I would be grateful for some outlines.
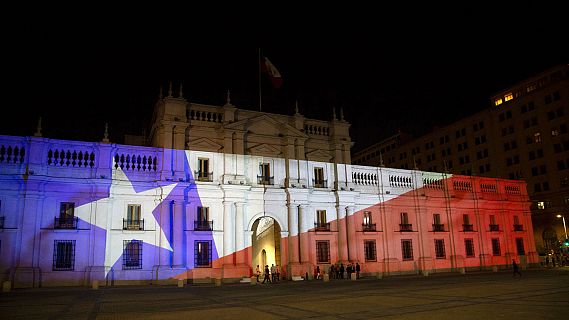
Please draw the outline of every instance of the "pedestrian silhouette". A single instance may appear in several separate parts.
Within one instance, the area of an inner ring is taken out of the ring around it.
[[[512,260],[513,272],[513,276],[515,277],[517,273],[521,278],[521,274],[522,275],[519,269],[519,267],[517,263],[516,264],[515,260]]]

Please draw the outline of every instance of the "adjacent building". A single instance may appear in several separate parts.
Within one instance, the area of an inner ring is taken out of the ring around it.
[[[491,107],[420,137],[415,139],[398,134],[352,155],[353,164],[384,165],[389,167],[411,169],[416,168],[429,171],[523,180],[527,182],[529,195],[532,202],[532,216],[538,252],[542,255],[558,248],[558,241],[564,239],[566,235],[562,218],[569,219],[569,136],[568,132],[569,98],[569,65],[560,65],[521,82],[496,94],[491,97]]]

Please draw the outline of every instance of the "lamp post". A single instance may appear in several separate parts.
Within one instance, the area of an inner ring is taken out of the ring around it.
[[[568,238],[566,225],[564,213],[563,215],[559,214],[555,217],[560,218],[562,218],[563,224],[565,235],[565,240],[569,239]]]

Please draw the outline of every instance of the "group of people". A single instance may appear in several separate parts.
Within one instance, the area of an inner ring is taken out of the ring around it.
[[[264,277],[262,282],[263,284],[267,281],[269,283],[274,283],[278,281],[280,281],[280,267],[277,263],[277,265],[271,264],[271,265],[270,269],[269,266],[265,265],[263,273]],[[256,268],[256,282],[260,282],[259,278],[262,273],[259,265],[257,265]]]
[[[361,266],[356,261],[356,264],[349,263],[345,268],[343,263],[337,264],[332,264],[329,269],[330,278],[335,279],[344,279],[344,272],[348,273],[347,274],[347,279],[350,279],[352,274],[355,273],[358,280],[360,277]],[[320,271],[320,266],[317,266],[315,272],[315,279],[322,279],[322,275]]]
[[[545,267],[552,267],[569,265],[569,255],[565,255],[557,254],[559,255],[552,254],[545,256]]]

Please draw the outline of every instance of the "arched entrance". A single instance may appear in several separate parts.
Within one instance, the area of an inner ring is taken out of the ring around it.
[[[281,266],[281,229],[277,221],[270,217],[260,217],[252,224],[252,262],[253,270],[258,264],[260,267],[262,273],[266,264],[270,268],[272,264]]]

